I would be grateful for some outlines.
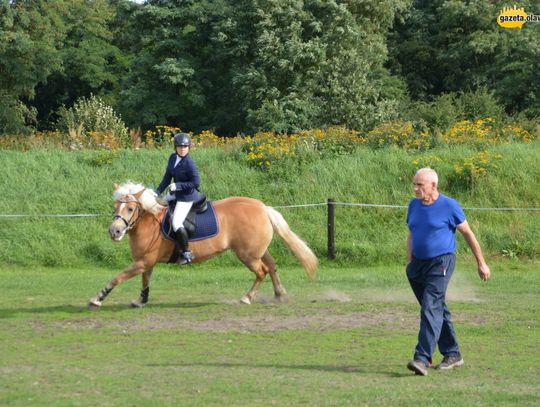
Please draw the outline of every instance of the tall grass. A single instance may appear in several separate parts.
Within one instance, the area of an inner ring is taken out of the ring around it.
[[[0,215],[22,214],[26,217],[14,218],[0,217],[0,256],[2,263],[23,266],[41,265],[56,266],[99,264],[118,267],[130,261],[128,242],[114,243],[108,239],[107,229],[111,220],[113,184],[133,180],[155,188],[162,177],[169,151],[160,150],[79,151],[39,150],[24,152],[0,150],[3,180],[0,186]],[[201,173],[203,191],[213,200],[234,196],[258,197],[271,207],[324,202],[330,197],[339,202],[406,205],[412,196],[411,179],[419,165],[413,162],[419,158],[426,160],[427,153],[410,152],[395,148],[376,150],[360,147],[353,154],[316,160],[289,168],[287,163],[265,172],[253,168],[233,154],[214,148],[201,148],[191,151]],[[473,190],[453,181],[453,163],[474,151],[465,146],[446,147],[429,151],[429,156],[439,157],[434,166],[440,175],[440,190],[458,199],[464,207],[540,207],[540,142],[493,146],[490,151],[498,154],[497,168],[477,181]],[[338,264],[364,265],[403,261],[406,234],[405,209],[338,206],[336,210],[336,244]],[[465,212],[488,256],[527,257],[540,257],[540,212],[469,211]],[[320,259],[326,256],[326,206],[280,209],[291,226],[315,251]],[[296,261],[276,238],[272,249],[281,265]],[[44,218],[43,214],[89,214],[97,216],[83,218]],[[231,264],[233,257],[229,255],[213,261],[222,264]],[[462,254],[468,250],[460,237],[459,249]]]

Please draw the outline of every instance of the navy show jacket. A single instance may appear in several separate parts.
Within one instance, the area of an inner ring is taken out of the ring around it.
[[[194,161],[189,154],[182,158],[176,167],[174,166],[178,154],[174,153],[169,157],[167,166],[163,178],[156,191],[157,194],[161,194],[173,179],[176,186],[176,190],[174,193],[177,201],[192,202],[199,200],[199,194],[198,189],[200,185],[200,178],[199,173]]]

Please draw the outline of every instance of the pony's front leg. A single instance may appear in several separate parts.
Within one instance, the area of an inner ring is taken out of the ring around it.
[[[142,274],[142,287],[139,299],[133,300],[130,304],[132,308],[140,308],[144,306],[148,302],[149,294],[149,289],[150,281],[153,269],[149,269]]]
[[[115,287],[125,281],[145,271],[144,262],[133,262],[130,266],[120,273],[114,278],[111,281],[108,285],[98,292],[96,296],[91,299],[88,305],[89,309],[95,309],[99,308],[104,300]]]

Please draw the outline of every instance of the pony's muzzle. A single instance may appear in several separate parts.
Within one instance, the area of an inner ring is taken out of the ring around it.
[[[118,241],[122,239],[124,237],[126,230],[126,226],[121,223],[114,221],[111,225],[109,229],[109,234],[112,240]]]

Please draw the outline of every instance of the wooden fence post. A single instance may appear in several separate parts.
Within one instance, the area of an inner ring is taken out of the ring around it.
[[[327,211],[328,215],[327,220],[327,257],[330,261],[335,259],[335,253],[334,230],[334,211],[335,207],[334,203],[334,199],[328,197],[327,204]]]

